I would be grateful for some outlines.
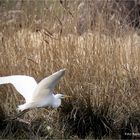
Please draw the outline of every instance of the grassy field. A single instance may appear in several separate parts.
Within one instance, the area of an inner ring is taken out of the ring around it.
[[[110,11],[114,9],[105,1],[100,4],[96,2],[76,1],[78,2],[64,1],[44,1],[42,0],[37,2],[31,1],[28,2],[24,1],[18,4],[16,0],[12,2],[10,0],[6,2],[2,1],[0,9],[1,13],[0,36],[0,76],[19,74],[24,74],[32,76],[39,82],[43,78],[60,69],[65,68],[67,69],[65,76],[54,90],[72,96],[72,99],[64,100],[61,107],[57,109],[34,109],[24,115],[23,118],[31,121],[31,125],[20,122],[17,120],[12,121],[6,119],[15,115],[17,106],[25,101],[11,85],[0,85],[0,138],[34,138],[38,139],[43,138],[57,139],[65,138],[78,139],[82,138],[111,139],[140,138],[140,46],[140,42],[139,31],[126,23],[125,19],[121,23],[121,14],[116,14],[112,15]]]

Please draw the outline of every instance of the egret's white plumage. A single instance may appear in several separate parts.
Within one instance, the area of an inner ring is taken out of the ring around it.
[[[65,69],[63,69],[61,70],[56,72],[48,77],[47,77],[42,80],[37,84],[37,83],[34,78],[29,76],[23,75],[14,75],[10,76],[0,77],[0,84],[6,84],[11,83],[17,90],[25,99],[25,104],[21,105],[18,106],[18,109],[22,111],[28,109],[38,107],[46,107],[44,106],[59,107],[61,104],[61,99],[69,96],[65,96],[62,94],[56,94],[56,96],[53,92],[53,90],[55,86],[63,75],[64,75],[65,71]]]

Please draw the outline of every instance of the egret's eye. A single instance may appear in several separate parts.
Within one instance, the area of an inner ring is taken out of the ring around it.
[[[65,98],[64,94],[63,96],[62,94],[62,98]]]

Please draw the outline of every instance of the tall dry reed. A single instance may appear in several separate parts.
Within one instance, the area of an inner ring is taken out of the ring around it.
[[[39,138],[43,137],[50,138],[74,138],[77,136],[80,138],[120,138],[131,137],[136,138],[132,134],[139,134],[140,116],[139,111],[140,99],[140,76],[140,65],[139,60],[140,52],[139,43],[140,41],[136,31],[127,25],[123,27],[116,22],[116,19],[109,20],[111,15],[106,11],[110,7],[106,7],[106,2],[99,6],[91,5],[84,1],[87,7],[95,6],[96,15],[94,20],[95,24],[92,28],[82,26],[89,29],[88,31],[85,30],[80,36],[78,32],[81,20],[77,20],[84,14],[77,10],[78,4],[81,5],[77,1],[74,6],[70,1],[64,3],[59,2],[44,1],[40,5],[36,2],[32,2],[36,9],[32,8],[32,13],[29,14],[29,8],[31,8],[27,2],[23,2],[21,8],[22,13],[17,21],[10,23],[5,22],[0,27],[1,32],[0,37],[0,76],[19,74],[24,74],[32,76],[39,82],[44,77],[62,68],[67,68],[66,74],[55,90],[72,96],[74,98],[62,102],[62,106],[56,110],[35,109],[26,114],[23,118],[31,120],[31,126],[15,121],[3,121],[6,117],[15,115],[17,105],[24,102],[22,98],[11,85],[2,85],[0,88],[1,114],[0,118],[1,124],[1,138],[6,138],[10,137],[17,138]],[[90,25],[92,19],[89,17],[88,25]],[[39,11],[39,6],[44,7]],[[8,8],[4,11],[8,14]],[[100,10],[100,6],[105,9]],[[126,135],[130,133],[130,137]]]

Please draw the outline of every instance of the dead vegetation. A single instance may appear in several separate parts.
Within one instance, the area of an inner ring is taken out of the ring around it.
[[[51,73],[63,68],[67,69],[66,75],[57,87],[56,91],[65,93],[73,96],[72,100],[63,101],[62,106],[56,110],[36,109],[31,111],[24,116],[25,119],[29,119],[31,122],[31,126],[17,121],[4,120],[15,114],[17,105],[24,101],[23,99],[11,85],[0,86],[0,138],[73,138],[99,138],[140,138],[140,99],[140,51],[139,44],[140,42],[137,30],[130,26],[124,21],[122,25],[119,19],[119,14],[114,15],[115,18],[111,17],[113,15],[109,14],[111,7],[107,2],[101,2],[98,7],[95,2],[80,1],[72,3],[69,1],[56,1],[54,2],[41,0],[41,3],[37,2],[31,2],[35,7],[30,7],[28,2],[24,1],[16,6],[20,6],[16,9],[21,10],[22,14],[15,21],[7,24],[7,20],[3,20],[0,26],[0,67],[0,76],[16,74],[26,74],[34,77],[38,81]],[[91,13],[96,15],[93,22],[91,16],[84,16],[84,14],[79,11],[82,6],[86,7],[84,13],[89,12],[94,9]],[[8,13],[10,3],[3,2],[2,5],[6,4],[6,8],[0,11]],[[87,27],[83,24],[82,20],[87,21]],[[32,12],[29,14],[29,8],[32,8]]]

